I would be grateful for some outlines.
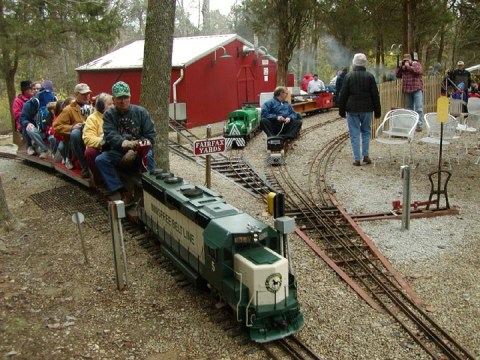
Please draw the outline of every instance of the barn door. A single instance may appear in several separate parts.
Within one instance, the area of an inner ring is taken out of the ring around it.
[[[251,67],[249,66],[242,66],[237,74],[237,94],[238,106],[241,107],[244,103],[251,102],[255,102],[255,93],[254,89],[255,77]]]

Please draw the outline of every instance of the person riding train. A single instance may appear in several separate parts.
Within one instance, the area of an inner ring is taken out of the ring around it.
[[[273,98],[264,103],[261,109],[261,117],[260,128],[266,133],[267,137],[277,136],[281,136],[288,140],[296,138],[300,131],[302,124],[300,116],[287,101],[288,91],[286,87],[280,86],[274,89]]]
[[[103,118],[104,143],[103,146],[104,151],[95,158],[95,165],[97,169],[102,176],[107,188],[109,195],[120,194],[121,198],[124,202],[126,206],[133,205],[134,201],[133,194],[126,189],[119,176],[118,171],[120,167],[153,170],[155,166],[153,158],[153,146],[155,141],[156,133],[153,121],[146,109],[140,106],[130,104],[130,99],[131,95],[129,85],[124,82],[120,81],[113,85],[112,90],[114,106],[104,113]],[[140,141],[150,146],[146,155],[146,164],[142,164],[143,159],[141,151],[137,151]]]

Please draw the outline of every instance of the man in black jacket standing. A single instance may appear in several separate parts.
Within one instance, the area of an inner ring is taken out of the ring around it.
[[[361,155],[365,164],[371,164],[371,160],[369,156],[369,145],[371,133],[371,129],[372,111],[376,119],[381,117],[381,109],[379,93],[374,76],[370,73],[366,71],[367,59],[364,53],[356,53],[353,59],[353,70],[346,75],[342,85],[339,103],[339,115],[344,118],[347,118],[350,137],[354,160],[353,165],[360,166]]]

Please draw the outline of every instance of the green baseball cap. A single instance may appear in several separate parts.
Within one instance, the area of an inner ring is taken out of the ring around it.
[[[120,81],[119,81],[112,86],[112,93],[114,97],[119,97],[126,96],[130,97],[131,95],[129,85],[124,82]]]

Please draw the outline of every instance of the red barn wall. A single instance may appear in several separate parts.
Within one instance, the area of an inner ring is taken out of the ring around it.
[[[79,71],[78,76],[79,82],[85,83],[89,85],[92,91],[92,97],[102,92],[105,92],[112,95],[112,85],[118,81],[123,81],[129,84],[131,92],[131,104],[140,104],[141,79],[142,73],[141,69],[135,69],[133,70],[113,70],[91,71]]]
[[[176,85],[177,103],[186,103],[187,115],[186,127],[190,128],[226,120],[229,113],[241,107],[245,102],[258,103],[260,92],[272,92],[276,85],[276,63],[252,52],[245,56],[243,54],[243,42],[235,40],[224,46],[230,58],[221,58],[224,49],[218,48],[216,52],[216,62],[213,52],[199,59],[184,69],[184,78]],[[79,81],[87,83],[91,88],[94,95],[104,91],[110,94],[112,85],[117,81],[124,81],[130,85],[133,104],[139,104],[141,85],[141,69],[134,70],[96,71],[78,71]],[[172,68],[170,99],[171,104],[173,101],[173,84],[180,76],[180,69]]]

